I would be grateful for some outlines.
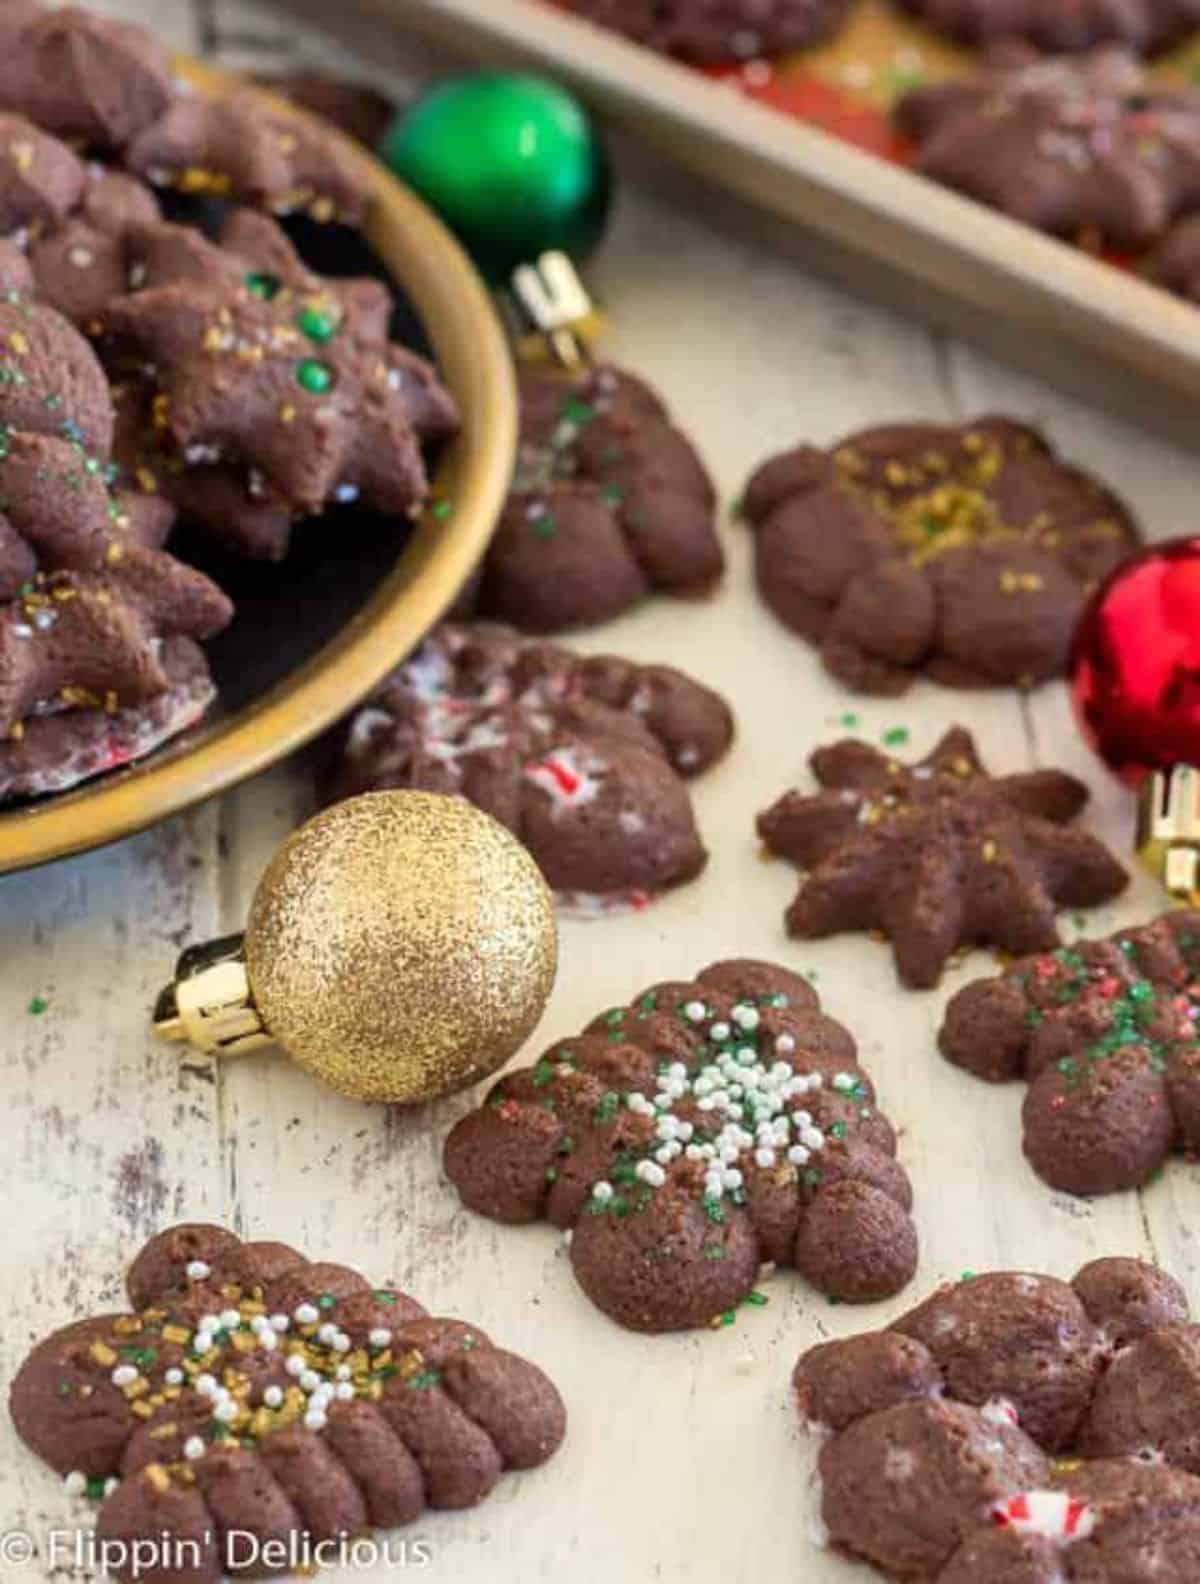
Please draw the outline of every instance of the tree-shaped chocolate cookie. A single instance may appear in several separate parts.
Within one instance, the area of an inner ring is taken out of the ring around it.
[[[454,403],[428,364],[388,338],[390,293],[376,280],[329,280],[307,270],[281,231],[268,219],[243,210],[230,218],[219,247],[189,228],[159,224],[129,229],[125,239],[138,290],[109,304],[102,322],[121,345],[154,363],[157,383],[149,401],[153,426],[187,467],[224,464],[243,475],[250,504],[267,499],[291,515],[320,512],[329,502],[358,499],[383,512],[411,517],[429,490],[420,442],[449,433],[458,423]]]
[[[1191,1323],[1187,1296],[1173,1277],[1141,1260],[1109,1256],[1082,1267],[1070,1283],[1025,1271],[972,1274],[939,1290],[884,1330],[819,1344],[799,1358],[792,1381],[802,1422],[825,1436],[818,1455],[821,1515],[828,1541],[837,1551],[869,1563],[886,1577],[956,1584],[1122,1584],[1193,1578],[1200,1549],[1200,1462],[1195,1426],[1200,1409],[1200,1326]]]
[[[18,298],[0,303],[0,739],[0,795],[50,790],[134,756],[196,718],[213,695],[202,657],[193,642],[223,627],[232,614],[229,602],[207,579],[144,541],[157,533],[157,522],[137,501],[113,488],[110,459],[114,415],[106,379],[89,345],[53,310]]]
[[[828,450],[803,444],[766,462],[752,477],[744,494],[744,515],[753,529],[756,576],[762,598],[781,621],[819,648],[825,667],[840,681],[867,693],[900,695],[920,673],[951,686],[1031,685],[1063,673],[1073,632],[1091,587],[1138,545],[1139,533],[1127,509],[1108,489],[1056,455],[1036,430],[994,415],[959,426],[913,423],[877,427],[849,436]]]
[[[791,790],[758,818],[758,831],[770,851],[795,863],[804,872],[798,893],[785,918],[790,934],[806,939],[851,931],[880,930],[891,941],[899,978],[914,989],[935,986],[948,959],[961,948],[983,943],[1017,953],[1057,946],[1056,908],[1096,906],[1118,894],[1129,881],[1125,870],[1095,837],[1068,824],[1088,799],[1084,784],[1062,772],[1049,769],[994,777],[983,767],[969,732],[953,727],[926,757],[910,766],[860,741],[847,740],[818,749],[810,761],[821,790],[813,794]]]
[[[511,629],[484,623],[440,626],[347,723],[332,789],[335,798],[386,788],[409,787],[464,796],[506,825],[529,847],[552,888],[585,907],[616,905],[644,906],[659,889],[693,879],[707,861],[684,780],[712,766],[727,750],[734,734],[731,713],[718,694],[669,667],[639,666],[614,656],[578,657],[561,648],[524,639]]]
[[[1136,1187],[1152,1176],[1173,1152],[1200,1149],[1200,913],[1180,909],[1146,925],[1015,962],[999,976],[969,983],[950,1000],[938,1042],[946,1059],[991,1082],[1023,1078],[1030,1082],[1023,1109],[1024,1151],[1035,1171],[1054,1187],[1085,1196]]]
[[[714,525],[716,493],[691,442],[673,425],[662,401],[643,381],[606,364],[571,379],[533,372],[521,376],[521,444],[513,486],[486,558],[479,602],[481,613],[539,635],[610,620],[651,592],[691,596],[708,591],[720,578],[725,563]]]
[[[508,1224],[545,1218],[569,1233],[571,1264],[584,1291],[609,1317],[634,1330],[659,1333],[717,1323],[752,1295],[763,1262],[795,1267],[821,1292],[844,1301],[871,1301],[897,1293],[914,1274],[918,1250],[908,1178],[895,1158],[896,1140],[846,1028],[822,1013],[809,982],[775,965],[733,959],[709,966],[692,981],[655,984],[622,1006],[599,1015],[580,1036],[553,1044],[533,1067],[506,1074],[448,1136],[444,1158],[447,1174],[469,1208]]]
[[[1142,249],[1162,237],[1174,219],[1194,208],[1200,175],[1200,90],[1151,80],[1137,58],[1119,46],[1103,46],[1083,55],[1042,58],[1019,49],[1000,52],[974,78],[915,89],[897,104],[897,124],[916,144],[919,171],[1042,231],[1124,249]]]
[[[185,1574],[187,1584],[210,1584],[242,1568],[251,1550],[276,1573],[318,1544],[413,1522],[426,1508],[466,1508],[485,1499],[504,1471],[535,1468],[556,1452],[565,1431],[565,1411],[555,1387],[536,1366],[497,1347],[474,1325],[430,1317],[416,1301],[343,1265],[309,1261],[284,1243],[242,1241],[221,1227],[194,1224],[172,1227],[144,1247],[128,1272],[129,1311],[76,1321],[37,1344],[12,1382],[9,1407],[20,1438],[76,1490],[100,1500],[96,1537],[132,1559],[135,1543],[196,1542]]]

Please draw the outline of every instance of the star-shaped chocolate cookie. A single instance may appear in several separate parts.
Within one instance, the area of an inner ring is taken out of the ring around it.
[[[1119,893],[1127,883],[1127,872],[1096,838],[1067,824],[1087,801],[1086,787],[1062,771],[1044,770],[994,777],[984,769],[969,732],[952,728],[929,755],[910,767],[860,741],[848,740],[818,749],[810,761],[821,790],[815,794],[790,791],[758,819],[758,831],[771,852],[795,862],[806,874],[786,918],[789,934],[806,939],[863,930],[881,930],[891,941],[899,978],[915,989],[935,986],[947,961],[959,948],[988,944],[1010,952],[1040,951],[1059,944],[1055,908],[1096,906]]]
[[[129,244],[138,261],[143,288],[109,305],[104,328],[156,368],[153,421],[189,465],[228,464],[259,480],[261,490],[294,514],[319,512],[331,501],[361,498],[381,512],[409,516],[419,508],[429,488],[419,442],[455,427],[455,406],[426,363],[386,338],[391,296],[377,281],[331,281],[307,271],[281,232],[268,219],[245,212],[234,217],[219,248],[187,228],[158,226],[133,230]]]

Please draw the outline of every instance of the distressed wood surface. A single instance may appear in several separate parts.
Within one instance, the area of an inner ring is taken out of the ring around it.
[[[255,1058],[215,1071],[155,1044],[146,1027],[152,998],[182,943],[238,928],[264,861],[311,803],[305,766],[284,767],[225,799],[114,849],[0,883],[0,1012],[4,1020],[3,1200],[9,1211],[4,1266],[13,1313],[0,1335],[0,1380],[6,1381],[36,1335],[116,1298],[122,1266],[149,1233],[179,1217],[218,1218],[249,1235],[276,1236],[402,1284],[435,1310],[469,1317],[551,1370],[570,1405],[568,1444],[544,1471],[506,1480],[482,1509],[421,1520],[436,1575],[466,1584],[559,1577],[737,1584],[762,1579],[828,1584],[869,1575],[812,1547],[805,1487],[811,1456],[789,1413],[787,1378],[797,1353],[815,1340],[877,1324],[961,1270],[1019,1265],[1066,1275],[1099,1253],[1155,1254],[1200,1297],[1195,1238],[1196,1168],[1177,1160],[1151,1189],[1087,1204],[1048,1191],[1022,1164],[1019,1141],[1020,1087],[991,1089],[943,1064],[933,1048],[941,1006],[964,975],[992,967],[978,955],[931,995],[899,990],[885,948],[855,937],[798,947],[781,930],[793,872],[759,861],[752,815],[802,775],[807,753],[853,708],[868,739],[903,725],[920,751],[955,720],[975,730],[987,759],[1007,770],[1053,762],[1083,773],[1095,791],[1091,822],[1120,848],[1127,844],[1131,808],[1079,744],[1061,688],[1046,688],[1026,704],[1010,695],[957,695],[921,685],[899,704],[851,700],[829,681],[809,651],[766,617],[751,592],[745,533],[726,520],[730,576],[719,598],[697,605],[658,602],[581,642],[581,647],[679,663],[720,688],[738,711],[738,751],[695,789],[712,860],[704,876],[642,916],[564,925],[561,977],[534,1049],[654,979],[682,976],[723,954],[763,955],[814,970],[827,1009],[852,1027],[902,1138],[902,1156],[914,1180],[923,1257],[917,1283],[895,1303],[861,1310],[830,1306],[787,1273],[770,1282],[768,1307],[743,1312],[735,1328],[663,1339],[636,1338],[607,1323],[574,1286],[558,1235],[544,1226],[508,1231],[464,1213],[438,1172],[440,1142],[470,1096],[407,1114],[340,1101],[277,1058]],[[1159,538],[1191,526],[1200,462],[801,272],[795,265],[627,183],[593,279],[612,315],[610,350],[659,384],[706,454],[729,503],[758,459],[802,436],[825,442],[858,425],[914,415],[951,419],[995,408],[1041,423],[1071,457],[1108,475]],[[127,0],[111,9],[152,20],[181,48],[221,47],[223,59],[340,64],[403,91],[423,69],[402,40],[355,27],[350,45],[258,9]],[[0,1429],[0,1529],[29,1528],[37,1538],[80,1517],[53,1477],[19,1447],[6,1422]],[[1159,898],[1143,877],[1120,903],[1087,917],[1089,934],[1149,916]],[[4,1578],[88,1579],[89,1569],[50,1569],[43,1556]]]

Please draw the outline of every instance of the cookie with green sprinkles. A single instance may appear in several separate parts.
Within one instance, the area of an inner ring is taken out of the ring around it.
[[[988,1272],[942,1287],[887,1328],[816,1345],[800,1357],[793,1374],[794,1400],[804,1426],[822,1437],[817,1463],[822,1531],[831,1547],[893,1578],[918,1579],[933,1584],[1131,1584],[1136,1580],[1193,1578],[1200,1555],[1200,1466],[1194,1427],[1200,1407],[1200,1328],[1191,1322],[1187,1294],[1169,1274],[1138,1258],[1110,1257],[1091,1261],[1069,1282],[1025,1271]]]
[[[457,407],[430,364],[389,338],[390,292],[374,279],[329,279],[310,272],[275,221],[246,209],[230,215],[217,245],[190,227],[157,223],[130,227],[123,236],[131,291],[109,303],[99,319],[111,364],[121,370],[147,358],[155,368],[154,378],[130,399],[144,412],[126,459],[129,470],[242,552],[274,560],[287,551],[289,519],[357,501],[400,519],[420,511],[429,489],[423,450],[444,440],[458,428]]]
[[[843,1301],[867,1302],[893,1295],[913,1277],[917,1256],[910,1184],[896,1157],[896,1139],[847,1029],[822,1012],[809,982],[774,964],[731,959],[706,968],[693,980],[657,984],[595,1019],[580,1036],[553,1044],[534,1066],[506,1074],[447,1137],[444,1168],[468,1208],[511,1225],[545,1218],[568,1235],[573,1272],[590,1300],[621,1325],[645,1333],[720,1324],[744,1302],[756,1306],[763,1265],[793,1266],[820,1292]]]
[[[1124,504],[1108,489],[1059,456],[1036,430],[1005,417],[987,416],[965,425],[906,423],[870,428],[826,448],[804,443],[763,463],[746,487],[743,514],[753,532],[756,575],[762,600],[777,618],[818,649],[825,667],[837,680],[862,693],[899,696],[921,675],[953,687],[1030,686],[1064,673],[1072,635],[1091,587],[1139,544],[1138,528]]]
[[[758,818],[757,831],[771,853],[790,860],[802,872],[799,890],[785,917],[789,934],[805,939],[857,931],[878,931],[891,942],[898,975],[911,988],[932,988],[954,953],[978,944],[1024,953],[1059,945],[1056,909],[1095,906],[1119,894],[1129,881],[1126,871],[1096,838],[1069,823],[1087,802],[1087,788],[1074,777],[1052,769],[993,776],[980,761],[972,735],[956,726],[923,758],[909,765],[861,741],[845,740],[817,749],[810,760],[818,791],[789,790]]]
[[[513,486],[485,561],[478,611],[533,634],[549,634],[610,620],[652,593],[691,597],[710,591],[723,575],[724,558],[715,529],[715,490],[692,443],[674,426],[661,399],[644,381],[606,364],[573,378],[527,372],[521,379],[521,444]]]
[[[191,1541],[186,1584],[212,1584],[237,1568],[232,1547],[280,1541],[285,1555],[302,1555],[318,1542],[411,1523],[428,1508],[464,1508],[483,1501],[505,1471],[535,1468],[556,1452],[565,1432],[565,1411],[555,1387],[536,1366],[495,1346],[483,1332],[461,1321],[429,1317],[416,1301],[390,1287],[376,1288],[350,1267],[311,1261],[281,1242],[244,1242],[217,1225],[185,1224],[160,1233],[135,1258],[127,1282],[132,1309],[75,1322],[37,1344],[12,1381],[9,1409],[20,1438],[62,1478],[69,1493],[97,1502],[96,1531],[101,1541],[125,1542],[132,1559],[134,1542]],[[112,1573],[123,1582],[140,1575],[127,1564]]]
[[[992,1082],[1023,1078],[1030,1083],[1023,1107],[1024,1151],[1034,1169],[1051,1186],[1079,1195],[1096,1195],[1137,1187],[1153,1176],[1173,1153],[1200,1149],[1200,912],[1180,909],[1142,926],[1014,962],[1000,976],[966,985],[949,1003],[938,1042],[950,1062]]]

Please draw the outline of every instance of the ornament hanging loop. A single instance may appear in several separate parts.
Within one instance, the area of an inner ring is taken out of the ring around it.
[[[518,345],[527,340],[531,330],[540,342],[540,349],[564,368],[575,371],[591,360],[587,337],[595,317],[594,305],[570,258],[561,251],[551,250],[541,254],[533,264],[520,264],[511,277],[510,288],[518,322]]]
[[[1173,897],[1194,906],[1200,904],[1200,768],[1181,764],[1165,772],[1155,772],[1143,785],[1140,796],[1137,848],[1140,859],[1162,882]]]
[[[153,1017],[156,1034],[173,1042],[185,1042],[208,1054],[226,1056],[252,1052],[274,1043],[253,1003],[244,954],[244,935],[237,934],[187,948],[177,961],[174,980],[159,994]]]

